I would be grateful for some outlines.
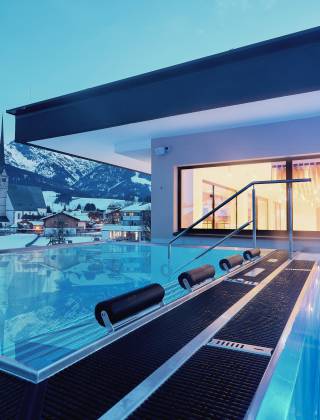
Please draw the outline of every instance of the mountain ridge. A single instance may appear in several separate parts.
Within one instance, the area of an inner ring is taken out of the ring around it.
[[[87,197],[96,197],[131,200],[137,198],[141,201],[150,201],[151,191],[151,176],[128,169],[107,164],[100,163],[35,147],[13,142],[11,142],[5,146],[6,167],[9,177],[9,182],[14,184],[35,185],[40,187],[44,190],[52,190],[61,193],[66,193],[73,195]]]

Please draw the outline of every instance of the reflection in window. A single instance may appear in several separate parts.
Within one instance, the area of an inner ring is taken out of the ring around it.
[[[264,162],[260,163],[214,166],[201,168],[181,169],[181,227],[185,228],[249,183],[253,180],[278,180],[286,178],[286,162]],[[286,188],[285,184],[256,185],[257,213],[257,229],[262,230],[286,230]],[[252,219],[252,205],[251,190],[247,191],[201,223],[196,227],[204,229],[234,229]]]
[[[301,160],[294,160],[292,163],[292,174],[293,178],[310,178],[313,180],[309,183],[299,183],[293,184],[293,229],[299,231],[320,231],[320,159],[305,159]]]

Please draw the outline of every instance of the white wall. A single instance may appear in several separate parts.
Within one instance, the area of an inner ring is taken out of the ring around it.
[[[10,224],[16,223],[15,222],[15,216],[13,207],[11,201],[9,197],[9,195],[7,195],[6,202],[6,208],[7,216],[9,220]]]
[[[177,229],[177,167],[188,165],[215,163],[272,158],[280,158],[320,153],[320,117],[313,117],[304,119],[231,129],[168,138],[152,139],[152,241],[157,242],[167,241]],[[169,153],[163,156],[156,156],[153,149],[160,146],[169,146]]]

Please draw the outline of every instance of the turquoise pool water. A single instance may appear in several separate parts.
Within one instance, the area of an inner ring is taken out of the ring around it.
[[[21,375],[26,377],[22,371],[26,368],[31,376],[67,356],[105,336],[105,330],[96,323],[93,312],[96,303],[100,301],[155,282],[162,284],[166,290],[165,302],[169,302],[182,296],[185,292],[176,285],[177,274],[170,278],[167,260],[167,246],[133,244],[104,244],[63,248],[54,248],[21,253],[4,254],[0,255],[0,347],[1,351],[0,368],[12,371],[12,360],[20,365]],[[204,248],[173,247],[171,272],[201,252]],[[210,263],[218,267],[218,261],[224,256],[234,254],[234,250],[215,250],[187,268],[191,268],[206,263]],[[217,270],[217,278],[222,273]]]

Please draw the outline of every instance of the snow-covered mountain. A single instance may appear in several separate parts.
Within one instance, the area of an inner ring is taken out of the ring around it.
[[[90,194],[94,189],[98,193],[97,197],[106,197],[131,200],[138,196],[141,201],[149,201],[151,193],[151,185],[150,176],[149,176],[126,169],[108,165],[101,164],[73,185],[75,188],[83,193]]]
[[[49,152],[39,148],[26,146],[22,144],[11,142],[6,146],[5,153],[6,163],[20,169],[35,173],[49,179],[58,178],[65,180],[66,185],[71,186],[98,166],[100,164],[84,159],[76,159],[70,156],[53,152]]]
[[[5,153],[7,170],[10,177],[10,182],[17,184],[39,185],[44,190],[50,190],[79,196],[113,198],[131,200],[136,197],[143,201],[149,201],[151,193],[151,179],[149,175],[143,174],[127,169],[105,164],[101,164],[84,159],[76,158],[66,155],[12,142],[6,145]]]

